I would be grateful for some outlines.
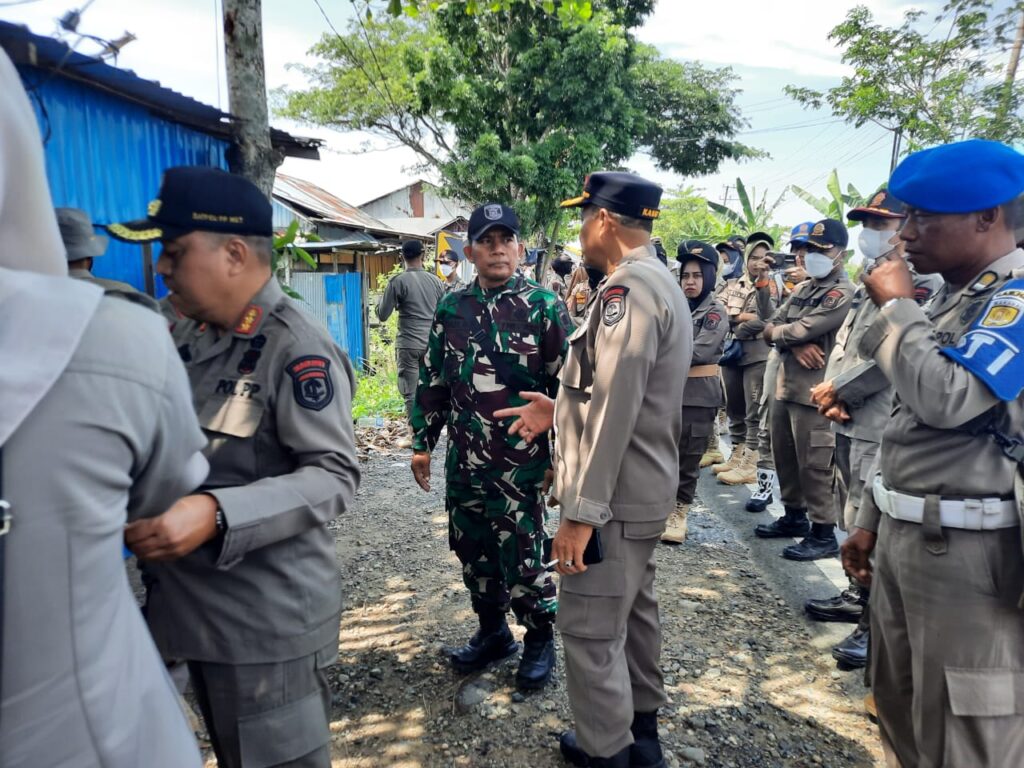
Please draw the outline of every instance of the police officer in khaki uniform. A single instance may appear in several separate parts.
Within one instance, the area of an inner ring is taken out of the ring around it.
[[[754,533],[763,538],[805,536],[801,542],[784,548],[783,557],[795,560],[821,559],[839,554],[835,535],[836,513],[832,495],[834,439],[829,422],[812,403],[809,390],[822,381],[825,365],[840,327],[848,312],[853,290],[845,272],[843,260],[848,239],[846,227],[839,221],[827,219],[815,224],[809,236],[805,267],[811,279],[800,284],[769,320],[762,335],[779,350],[781,362],[771,419],[773,456],[779,477],[785,515],[771,523],[757,526]]]
[[[175,322],[171,333],[188,373],[195,407],[208,442],[209,477],[195,494],[183,497],[162,515],[128,525],[125,541],[155,577],[146,610],[151,632],[165,658],[187,659],[191,679],[221,767],[329,766],[330,691],[324,669],[336,659],[341,601],[334,537],[326,525],[351,504],[359,479],[351,415],[353,374],[345,354],[280,288],[270,270],[271,206],[248,180],[214,168],[169,168],[146,220],[108,227],[113,235],[134,242],[160,240],[163,247],[157,266],[183,319]]]
[[[727,399],[739,401],[735,409],[737,416],[742,414],[742,421],[734,425],[730,420],[730,432],[733,438],[733,452],[728,461],[711,467],[720,482],[730,485],[743,485],[756,481],[759,462],[759,448],[763,442],[767,450],[767,436],[762,434],[759,415],[760,403],[769,348],[762,336],[765,322],[758,313],[758,294],[756,282],[767,267],[765,261],[775,241],[765,233],[758,232],[750,234],[744,260],[744,273],[723,291],[732,339],[741,347],[741,355],[734,365],[723,368]],[[766,314],[770,315],[779,302],[775,284],[769,279],[768,297],[770,305]]]
[[[812,390],[812,398],[821,413],[832,420],[832,430],[836,436],[835,486],[838,522],[847,532],[852,528],[860,505],[866,478],[891,411],[891,388],[887,379],[870,358],[865,359],[858,351],[859,342],[877,317],[878,309],[868,297],[864,285],[855,290],[849,313],[841,328],[827,364],[824,381]],[[831,598],[806,601],[805,609],[812,618],[825,621],[859,621],[857,629],[832,649],[833,657],[846,669],[864,667],[867,659],[869,612],[864,610],[869,596],[868,588],[851,581],[850,588]],[[905,218],[904,206],[883,188],[865,205],[851,210],[847,217],[862,224],[857,246],[863,256],[865,273],[869,273],[882,259],[890,256],[902,258],[902,247],[897,254],[891,242]],[[929,299],[943,282],[938,275],[919,275],[914,272],[915,300],[921,305]]]
[[[106,294],[117,296],[155,311],[160,311],[156,300],[123,282],[96,277],[92,272],[93,261],[106,253],[108,239],[104,236],[96,234],[91,218],[85,211],[75,208],[56,208],[55,212],[66,255],[69,276],[81,280],[97,285],[103,289]]]
[[[582,195],[564,203],[562,207],[582,207],[581,241],[585,260],[607,274],[583,326],[570,338],[570,353],[562,370],[555,417],[558,433],[554,495],[561,505],[561,524],[551,547],[561,578],[557,626],[563,637],[568,689],[577,729],[562,735],[561,752],[572,764],[608,768],[664,765],[657,733],[656,710],[667,702],[660,667],[660,628],[654,591],[655,549],[669,514],[674,510],[679,477],[678,446],[682,431],[683,390],[692,357],[692,321],[682,291],[655,255],[650,239],[652,223],[659,215],[661,188],[630,173],[601,172],[589,175]],[[531,393],[532,405],[495,413],[521,416],[510,431],[538,435],[552,420],[533,415],[551,406],[551,400]],[[587,567],[583,552],[596,534],[603,544],[604,561]]]
[[[715,297],[714,288],[718,262],[717,252],[710,244],[689,239],[679,245],[677,259],[680,265],[681,286],[690,308],[693,325],[693,355],[684,391],[683,412],[683,431],[679,445],[679,483],[676,494],[677,506],[667,522],[661,542],[675,544],[682,543],[686,537],[688,512],[693,501],[699,475],[701,458],[706,449],[709,436],[714,431],[717,412],[724,402],[724,395],[718,362],[721,357],[728,328],[725,308]]]
[[[869,665],[882,738],[891,766],[1018,766],[1024,764],[1024,713],[1020,693],[1024,685],[1024,564],[1020,528],[1024,505],[1021,444],[1024,437],[1024,252],[1014,246],[1015,199],[1024,191],[1024,156],[997,142],[970,140],[913,153],[895,169],[888,190],[907,205],[907,219],[901,231],[909,262],[922,274],[940,273],[946,282],[925,309],[916,304],[912,273],[902,259],[887,260],[864,278],[866,290],[881,312],[859,343],[859,353],[872,358],[893,385],[893,406],[853,533],[843,547],[844,566],[858,581],[871,581],[871,659]],[[869,558],[874,550],[874,578]]]

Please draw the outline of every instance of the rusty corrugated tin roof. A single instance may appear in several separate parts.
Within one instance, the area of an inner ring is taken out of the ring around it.
[[[318,219],[331,223],[352,228],[392,233],[394,231],[382,222],[337,197],[311,182],[277,172],[273,192],[275,196]]]

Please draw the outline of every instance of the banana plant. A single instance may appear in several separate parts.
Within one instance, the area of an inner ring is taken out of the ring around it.
[[[295,299],[301,300],[304,298],[291,288],[287,281],[291,265],[296,259],[300,259],[315,270],[319,266],[315,258],[295,242],[299,232],[299,220],[293,220],[286,231],[273,239],[271,264],[273,273],[279,280],[285,293]],[[319,240],[315,235],[307,235],[306,240]],[[285,275],[282,280],[282,271]]]
[[[767,192],[763,193],[758,200],[756,189],[751,188],[749,195],[741,179],[737,178],[736,183],[737,195],[741,206],[739,210],[735,210],[724,205],[708,200],[707,204],[710,209],[723,220],[732,225],[740,232],[744,234],[755,231],[769,231],[773,228],[772,219],[775,211],[782,202],[785,192],[779,195],[772,203],[768,203]]]
[[[837,172],[833,169],[826,184],[827,197],[818,197],[796,185],[790,185],[789,189],[798,197],[808,203],[824,217],[846,222],[846,211],[865,204],[865,198],[852,184],[848,184],[846,194],[842,192]],[[848,226],[855,226],[857,222],[850,222]]]

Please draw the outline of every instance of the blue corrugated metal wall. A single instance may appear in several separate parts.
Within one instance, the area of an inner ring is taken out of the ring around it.
[[[144,217],[148,202],[156,197],[163,171],[174,165],[208,165],[226,168],[225,153],[227,142],[156,116],[141,106],[82,84],[29,67],[20,68],[26,88],[35,88],[45,107],[45,115],[36,99],[32,99],[44,138],[51,132],[45,148],[46,167],[55,206],[77,207],[88,211],[98,225]],[[99,276],[122,280],[142,289],[144,285],[141,247],[111,240],[107,254],[95,261],[94,272]],[[167,293],[157,276],[157,295]],[[160,249],[155,245],[154,258]]]
[[[363,340],[362,288],[362,276],[359,272],[323,275],[327,307],[327,325],[332,336],[348,354],[354,366],[362,370],[365,354]]]
[[[363,328],[362,297],[362,275],[358,273],[323,274],[312,272],[293,272],[291,278],[291,286],[304,298],[300,305],[329,330],[331,336],[348,355],[353,365],[358,369],[363,369],[365,356]]]

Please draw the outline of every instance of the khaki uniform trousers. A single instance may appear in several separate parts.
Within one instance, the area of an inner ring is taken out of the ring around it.
[[[714,407],[683,406],[683,427],[679,444],[679,484],[677,490],[677,501],[688,504],[693,502],[700,471],[700,461],[707,448],[709,438],[716,428],[716,418],[718,409]]]
[[[396,352],[396,356],[399,392],[405,401],[407,417],[411,418],[411,409],[417,386],[421,361],[426,353],[427,349],[412,349],[398,348]]]
[[[556,625],[562,635],[569,701],[574,715],[578,743],[591,757],[610,757],[634,742],[630,729],[635,711],[650,712],[667,704],[660,665],[661,631],[654,585],[656,546],[666,522],[623,522],[612,520],[601,529],[605,560],[581,574],[561,577]]]
[[[847,532],[853,529],[872,465],[879,448],[879,443],[850,437],[836,432],[835,463],[835,488],[836,514],[840,527]]]
[[[788,507],[807,509],[811,522],[823,524],[835,524],[836,511],[832,493],[835,437],[830,428],[831,422],[819,413],[815,407],[777,399],[772,406],[772,451],[779,479],[783,504]]]
[[[772,350],[765,364],[762,389],[757,411],[758,415],[758,455],[757,466],[761,469],[774,470],[775,466],[772,451],[771,426],[771,413],[775,398],[776,386],[780,360],[777,352]]]
[[[188,661],[189,675],[213,745],[219,768],[331,768],[330,737],[331,693],[325,669],[337,660],[337,642],[317,653],[284,662],[236,665],[194,661]]]
[[[1016,606],[1024,579],[1020,528],[985,531],[939,528],[937,503],[932,513],[946,552],[932,555],[924,541],[925,526],[881,517],[871,595],[871,648],[870,673],[888,765],[906,768],[992,768],[1024,765],[1024,612]]]
[[[722,366],[721,371],[725,391],[726,401],[725,407],[731,444],[734,451],[745,444],[747,439],[747,412],[746,407],[747,401],[744,384],[744,369],[737,366]]]
[[[745,440],[748,450],[754,453],[758,452],[762,438],[762,432],[760,414],[760,403],[762,399],[765,375],[766,362],[762,361],[745,366],[741,369],[743,374],[743,384],[745,403]]]

